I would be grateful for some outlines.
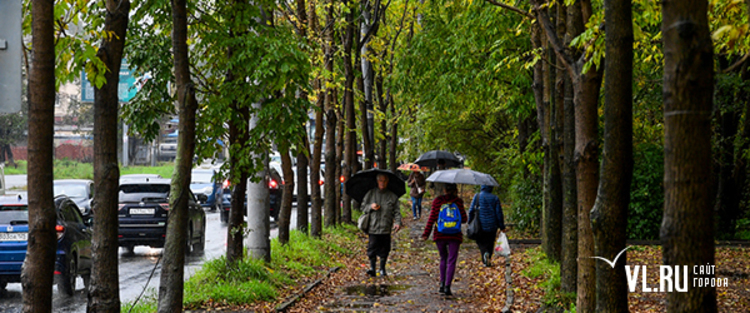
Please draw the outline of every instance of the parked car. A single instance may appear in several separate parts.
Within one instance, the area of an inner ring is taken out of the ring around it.
[[[121,183],[126,181],[141,180],[159,179],[163,178],[163,177],[157,174],[127,174],[123,175],[120,175],[120,181]]]
[[[196,195],[204,194],[208,199],[200,203],[202,207],[212,210],[219,210],[223,207],[221,202],[223,197],[222,181],[216,170],[208,168],[210,169],[192,169],[190,189]]]
[[[163,137],[161,142],[158,147],[158,160],[163,161],[171,161],[175,160],[177,151],[177,132],[167,135]]]
[[[94,182],[91,180],[64,179],[66,180],[53,180],[53,192],[55,196],[61,195],[65,195],[75,201],[82,214],[85,219],[91,216],[91,202],[94,197]]]
[[[156,248],[164,247],[167,232],[168,212],[170,208],[169,202],[170,180],[166,179],[151,179],[147,181],[131,181],[121,183],[119,189],[118,229],[119,245],[132,253],[135,245],[144,245]],[[189,192],[188,214],[189,218],[187,233],[187,253],[192,248],[193,252],[203,252],[205,245],[205,234],[206,216],[194,194]],[[199,196],[205,201],[205,195]]]
[[[79,209],[73,200],[66,196],[61,195],[54,198],[54,204],[57,218],[56,231],[58,241],[54,271],[55,281],[60,291],[67,295],[72,296],[75,291],[77,277],[81,276],[87,289],[90,281],[92,261],[91,256],[91,219],[84,220]],[[21,282],[21,270],[26,254],[28,242],[28,200],[19,196],[0,197],[0,290],[4,289],[8,283]]]
[[[274,220],[278,220],[278,216],[280,208],[284,187],[283,180],[281,176],[281,170],[280,166],[277,166],[271,161],[269,174],[265,177],[268,182],[270,211],[270,215]],[[223,184],[222,209],[220,215],[220,220],[224,223],[228,222],[229,214],[231,207],[231,198],[233,186],[232,187],[228,180]],[[243,206],[247,207],[247,195]],[[246,216],[246,209],[245,211],[244,210]]]

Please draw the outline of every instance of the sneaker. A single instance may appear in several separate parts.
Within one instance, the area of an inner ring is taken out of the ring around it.
[[[386,269],[382,269],[378,271],[379,276],[383,277],[387,276],[387,274],[385,270]]]
[[[490,253],[485,252],[482,257],[482,260],[485,266],[487,267],[491,267]]]
[[[420,218],[418,216],[414,216],[413,219],[413,220],[417,220]]]
[[[368,276],[372,277],[376,277],[376,271],[372,269],[371,269],[366,272]]]

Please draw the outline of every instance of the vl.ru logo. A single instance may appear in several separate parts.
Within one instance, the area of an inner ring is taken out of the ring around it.
[[[644,265],[625,265],[626,277],[630,292],[635,292],[638,284],[639,273],[641,278],[641,292],[687,292],[690,285],[695,288],[710,287],[728,287],[728,278],[719,278],[715,277],[715,265],[706,264],[708,265],[697,265],[693,266],[693,273],[692,284],[689,284],[690,280],[689,271],[690,266],[686,265],[659,265],[659,287],[649,287],[648,282],[648,267]],[[590,257],[604,261],[613,268],[622,254],[632,246],[628,246],[617,254],[613,261],[611,261],[603,257],[597,256]]]

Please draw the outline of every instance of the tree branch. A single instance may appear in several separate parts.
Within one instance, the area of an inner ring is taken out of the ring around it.
[[[739,60],[727,68],[720,72],[724,74],[732,72],[735,70],[745,62],[747,61],[747,60],[750,56],[750,52],[748,52]]]
[[[542,27],[544,33],[545,33],[549,43],[552,47],[559,59],[563,62],[565,66],[572,75],[570,76],[576,76],[579,74],[576,68],[574,59],[565,52],[563,44],[560,39],[556,34],[554,26],[552,24],[547,11],[543,8],[539,0],[531,0],[537,15],[537,20]]]
[[[495,1],[496,0],[484,0],[487,2],[491,4],[519,14],[529,19],[534,19],[535,17],[531,14],[527,12],[513,6]]]

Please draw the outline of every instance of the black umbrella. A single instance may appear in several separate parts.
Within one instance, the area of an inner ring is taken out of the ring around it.
[[[414,163],[415,163],[421,166],[425,166],[433,168],[437,167],[438,160],[444,160],[446,167],[457,167],[461,165],[461,161],[452,153],[444,150],[433,150],[425,153],[420,156]]]
[[[374,169],[361,171],[353,175],[345,184],[347,194],[358,202],[362,202],[363,199],[368,191],[375,188],[378,188],[377,181],[377,175],[384,174],[389,178],[387,188],[399,197],[406,193],[406,188],[405,183],[402,179],[392,172],[388,170]]]

